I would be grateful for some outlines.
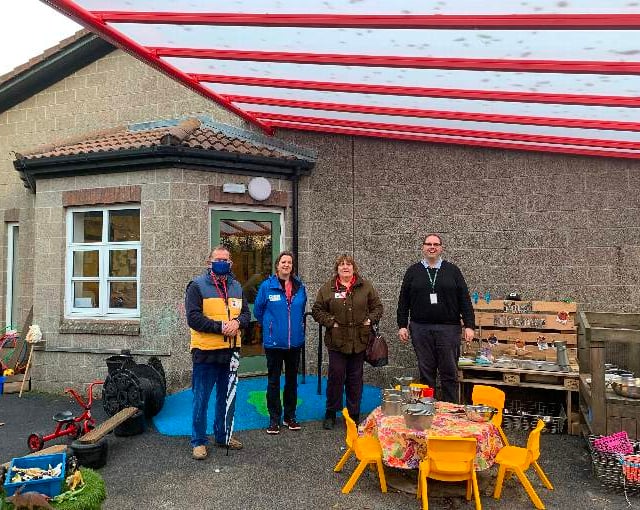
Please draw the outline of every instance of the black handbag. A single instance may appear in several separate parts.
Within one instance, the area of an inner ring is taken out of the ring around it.
[[[379,331],[379,327],[377,323],[371,325],[368,342],[365,353],[365,361],[374,367],[383,367],[388,365],[388,346],[384,338]]]

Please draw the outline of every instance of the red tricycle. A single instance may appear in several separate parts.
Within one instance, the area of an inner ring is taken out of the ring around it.
[[[75,439],[88,432],[95,427],[95,420],[91,415],[91,408],[93,401],[93,385],[102,385],[104,381],[95,380],[88,385],[86,402],[73,388],[66,388],[64,393],[69,393],[78,403],[83,409],[82,415],[74,416],[72,411],[65,411],[55,414],[52,418],[57,424],[53,433],[46,435],[35,433],[31,434],[28,438],[28,447],[33,452],[41,450],[46,442],[56,438],[68,435]]]

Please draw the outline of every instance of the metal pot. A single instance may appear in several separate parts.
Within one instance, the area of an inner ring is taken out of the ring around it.
[[[385,398],[383,398],[381,406],[382,413],[386,416],[398,416],[402,414],[402,397],[397,395],[389,395]]]
[[[430,428],[433,420],[433,415],[425,414],[413,414],[409,413],[404,415],[405,425],[409,428],[419,430],[424,430]]]

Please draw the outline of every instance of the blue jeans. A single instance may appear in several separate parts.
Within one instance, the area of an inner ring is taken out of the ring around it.
[[[210,398],[214,385],[216,386],[216,398],[214,428],[214,438],[217,443],[226,443],[225,422],[226,397],[230,370],[229,363],[193,363],[192,387],[193,397],[191,447],[208,444],[208,439],[206,434],[207,424],[207,411]]]

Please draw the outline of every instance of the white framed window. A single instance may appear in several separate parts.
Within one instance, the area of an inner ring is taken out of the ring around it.
[[[140,278],[141,256],[140,229],[140,208],[127,205],[101,208],[91,207],[75,208],[67,210],[66,221],[67,249],[66,254],[65,303],[66,316],[71,317],[115,318],[134,318],[140,316]]]

